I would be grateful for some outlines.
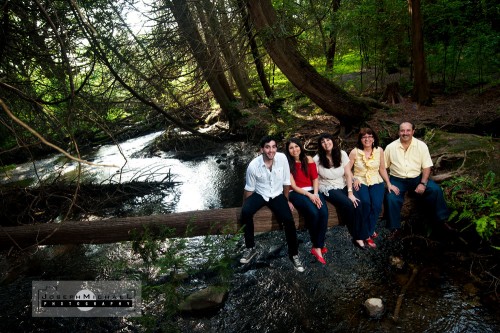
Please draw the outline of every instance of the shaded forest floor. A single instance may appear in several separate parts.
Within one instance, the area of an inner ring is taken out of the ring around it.
[[[368,124],[378,132],[380,137],[397,138],[398,125],[402,122],[409,121],[415,124],[417,128],[417,134],[420,134],[423,128],[434,128],[449,132],[466,133],[498,137],[500,124],[500,84],[486,89],[479,93],[477,88],[472,89],[447,95],[437,94],[433,97],[432,106],[419,106],[412,102],[409,97],[404,97],[402,103],[389,105],[390,109],[377,111]],[[320,132],[332,132],[332,126],[336,126],[337,122],[333,116],[327,115],[306,116],[312,110],[305,108],[298,111],[298,117],[309,120],[297,128],[297,133],[304,137],[313,136]]]

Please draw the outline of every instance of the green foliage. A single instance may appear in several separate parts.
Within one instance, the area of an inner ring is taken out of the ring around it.
[[[423,10],[427,56],[427,62],[431,81],[440,81],[445,90],[460,88],[464,85],[478,84],[495,80],[500,64],[497,56],[500,38],[494,27],[494,20],[491,16],[492,12],[498,11],[498,6],[494,7],[493,2],[487,1],[476,2],[457,0],[438,0],[421,5]]]
[[[141,233],[136,232],[132,244],[132,251],[142,260],[135,265],[142,273],[142,277],[145,281],[142,288],[142,296],[144,307],[144,313],[142,317],[131,319],[149,331],[165,331],[172,332],[177,330],[175,323],[172,319],[178,312],[178,305],[183,298],[181,282],[190,276],[200,274],[215,277],[215,285],[225,289],[233,272],[231,266],[234,260],[233,254],[239,235],[206,236],[189,239],[190,248],[187,247],[188,238],[171,238],[176,234],[174,229],[163,227],[157,228],[145,227]],[[159,283],[157,278],[159,273],[167,273],[166,277],[162,277],[163,281]],[[189,229],[185,234],[189,236]],[[191,260],[188,265],[187,260]]]
[[[132,251],[141,258],[144,266],[146,268],[144,277],[148,280],[153,278],[152,272],[154,272],[156,267],[159,268],[158,272],[162,273],[170,270],[183,268],[185,264],[180,256],[175,255],[186,248],[186,242],[184,238],[177,239],[173,237],[175,233],[175,229],[163,227],[157,228],[153,228],[146,226],[140,236],[137,232],[133,234]],[[167,238],[169,239],[166,247],[164,243]]]
[[[450,220],[456,219],[457,223],[462,221],[468,223],[464,230],[471,226],[475,226],[476,231],[484,240],[491,241],[500,234],[498,226],[500,215],[500,207],[499,203],[500,195],[500,190],[496,181],[494,173],[490,171],[485,175],[483,180],[479,181],[470,177],[466,176],[457,177],[444,183],[444,187],[447,194],[448,204],[452,211],[450,216]]]

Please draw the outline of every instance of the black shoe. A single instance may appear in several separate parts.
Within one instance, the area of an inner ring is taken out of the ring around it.
[[[364,244],[362,245],[359,244],[356,240],[352,239],[352,242],[354,246],[362,250],[367,250],[367,248]]]

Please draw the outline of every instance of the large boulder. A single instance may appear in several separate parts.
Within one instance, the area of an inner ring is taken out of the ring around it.
[[[179,305],[179,309],[181,312],[198,313],[205,313],[213,311],[220,308],[221,305],[223,304],[227,297],[227,291],[225,288],[213,286],[209,286],[209,287],[202,289],[191,294]]]

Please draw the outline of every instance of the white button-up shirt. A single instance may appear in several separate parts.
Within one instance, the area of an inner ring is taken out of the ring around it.
[[[269,170],[265,165],[263,156],[260,155],[252,160],[249,164],[246,173],[246,181],[245,190],[251,192],[255,192],[262,196],[265,201],[274,198],[283,193],[283,186],[291,184],[290,179],[290,171],[288,161],[285,155],[282,153],[277,152],[273,160],[272,170]]]

